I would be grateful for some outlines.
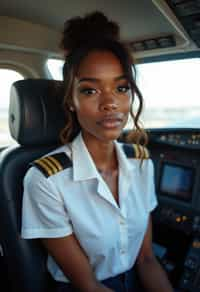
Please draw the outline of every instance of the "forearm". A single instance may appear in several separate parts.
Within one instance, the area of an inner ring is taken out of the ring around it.
[[[66,269],[64,265],[63,267],[63,271],[73,285],[76,291],[82,292],[111,292],[111,290],[109,290],[107,291],[107,288],[103,285],[96,279],[92,270],[89,264],[85,264],[75,271],[74,269],[70,271],[67,267]]]
[[[65,275],[69,278],[75,289],[75,291],[84,292],[112,292],[112,290],[106,287],[97,280],[96,279],[92,270],[89,264],[84,263],[76,272],[74,269],[70,271],[70,270],[63,265],[63,271]]]
[[[76,291],[85,292],[95,292],[97,289],[99,285],[99,284],[94,275],[94,274],[91,269],[90,266],[84,263],[83,265],[79,266],[79,268],[75,269],[74,270],[73,266],[71,270],[63,264],[62,267],[62,269],[67,278],[68,278],[73,286],[76,290]]]
[[[161,292],[159,291],[166,292],[170,292],[174,291],[168,279],[167,275],[155,257],[154,257],[150,259],[146,259],[141,263],[137,263],[137,270],[141,283],[145,290],[145,291],[152,292]]]

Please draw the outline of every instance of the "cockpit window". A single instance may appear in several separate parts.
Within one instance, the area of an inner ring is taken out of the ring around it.
[[[55,59],[48,59],[47,61],[47,65],[48,71],[53,79],[57,80],[61,80],[63,79],[62,74],[62,69],[64,62],[63,60]]]
[[[21,74],[14,70],[8,69],[0,69],[1,90],[0,91],[0,147],[7,146],[11,144],[15,144],[16,143],[12,138],[9,131],[8,118],[9,99],[10,95],[10,90],[12,83],[13,83],[18,80],[24,79],[24,78]]]
[[[137,65],[137,83],[144,97],[145,103],[144,111],[142,117],[142,121],[145,128],[157,128],[161,127],[165,128],[169,127],[173,128],[177,127],[186,128],[200,128],[200,94],[199,85],[200,79],[199,75],[200,65],[200,58],[194,58],[192,59],[186,59],[182,60],[148,63]]]

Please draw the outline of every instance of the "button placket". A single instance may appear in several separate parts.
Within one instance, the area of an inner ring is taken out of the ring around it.
[[[121,216],[119,218],[119,222],[120,238],[120,248],[119,250],[121,259],[123,264],[126,265],[127,254],[128,242],[127,229],[127,225],[126,218],[125,218]]]

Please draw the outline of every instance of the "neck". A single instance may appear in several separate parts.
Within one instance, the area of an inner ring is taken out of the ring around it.
[[[88,139],[84,138],[83,134],[83,139],[91,156],[92,156],[94,162],[98,170],[102,172],[111,171],[116,169],[118,165],[117,160],[117,158],[113,141],[104,142],[97,139]]]

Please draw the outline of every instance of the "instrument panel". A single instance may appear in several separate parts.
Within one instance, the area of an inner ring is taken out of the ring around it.
[[[184,129],[180,128],[182,129],[157,129],[147,130],[151,142],[156,143],[163,144],[171,146],[176,146],[182,148],[200,150],[200,129]]]
[[[175,290],[181,292],[200,291],[200,129],[155,129],[147,131],[149,138],[149,145],[148,145],[154,165],[155,171],[155,185],[158,202],[158,206],[152,215],[153,221],[154,238],[155,254],[157,250],[164,250],[163,255],[160,261],[167,272]]]
[[[147,131],[149,135],[149,148],[155,169],[155,182],[158,199],[164,202],[174,204],[184,208],[190,208],[195,211],[200,212],[200,131],[187,129],[166,129],[158,130]]]

